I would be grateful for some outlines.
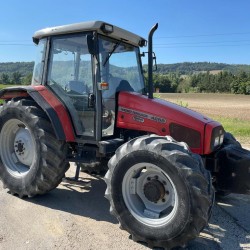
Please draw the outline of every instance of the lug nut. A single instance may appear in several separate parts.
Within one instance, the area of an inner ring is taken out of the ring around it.
[[[147,180],[150,181],[152,179],[149,177],[147,177]]]
[[[169,195],[169,191],[167,189],[166,194]]]
[[[167,200],[163,199],[162,198],[162,202],[165,202]]]

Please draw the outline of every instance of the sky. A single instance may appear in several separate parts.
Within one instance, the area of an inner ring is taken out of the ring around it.
[[[48,27],[94,20],[99,20],[104,21],[128,30],[141,36],[147,39],[149,30],[156,23],[160,24],[155,34],[153,40],[153,45],[154,51],[157,57],[157,63],[202,62],[213,62],[233,64],[250,64],[250,0],[211,0],[207,1],[195,0],[128,0],[124,1],[112,0],[70,0],[50,0],[36,1],[28,0],[24,1],[16,0],[7,0],[0,3],[0,62],[34,61],[36,54],[36,48],[32,41],[32,36],[36,30]],[[147,51],[146,47],[141,51]]]

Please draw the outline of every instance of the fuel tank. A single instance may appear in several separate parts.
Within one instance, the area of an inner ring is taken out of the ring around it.
[[[210,143],[211,135],[206,134],[205,133],[206,127],[211,134],[214,127],[221,126],[221,124],[203,115],[189,109],[167,101],[155,98],[156,99],[150,99],[146,96],[132,92],[120,92],[118,98],[118,104],[117,127],[125,129],[144,131],[161,135],[171,135],[175,140],[186,142],[194,153],[203,154],[206,147],[205,143]]]

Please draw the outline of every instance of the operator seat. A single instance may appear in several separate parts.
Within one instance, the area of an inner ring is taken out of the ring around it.
[[[121,80],[117,88],[116,89],[116,93],[121,91],[125,91],[134,92],[134,90],[127,80]]]
[[[76,94],[81,94],[79,95],[89,93],[89,89],[87,85],[82,81],[83,82],[79,81],[74,80],[67,82],[66,88],[67,92],[69,92],[73,94],[73,93]]]

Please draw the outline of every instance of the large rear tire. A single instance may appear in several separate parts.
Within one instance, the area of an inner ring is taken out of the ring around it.
[[[107,185],[107,189],[105,194],[111,205],[111,212],[119,221],[122,229],[126,230],[131,234],[134,241],[141,242],[150,247],[172,248],[178,246],[184,246],[189,241],[197,237],[203,228],[207,225],[213,203],[214,195],[210,174],[204,167],[200,157],[189,152],[185,143],[178,143],[169,137],[154,136],[145,136],[134,139],[120,147],[109,162],[109,170],[105,177]]]
[[[35,102],[24,100],[12,100],[4,104],[0,109],[0,177],[5,187],[9,189],[11,193],[19,195],[20,197],[27,196],[31,197],[39,194],[43,194],[55,188],[61,181],[65,173],[69,166],[69,164],[66,160],[67,148],[65,142],[57,140],[50,122],[44,111],[37,107]]]

